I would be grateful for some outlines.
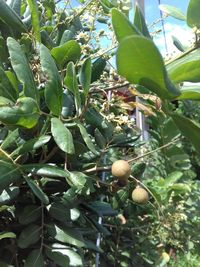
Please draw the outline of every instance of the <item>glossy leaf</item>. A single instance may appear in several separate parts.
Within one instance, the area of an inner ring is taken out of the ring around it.
[[[12,201],[18,196],[20,192],[19,188],[14,186],[10,186],[9,188],[3,190],[0,195],[0,201],[1,205],[4,204],[8,203]]]
[[[35,0],[27,0],[31,14],[31,17],[32,25],[35,37],[38,42],[41,43],[40,28],[40,22],[38,8],[37,1]]]
[[[115,34],[118,42],[120,42],[125,38],[132,35],[139,35],[141,34],[135,26],[131,24],[131,23],[128,19],[123,13],[118,10],[114,8],[113,8],[111,12],[112,19],[112,23]]]
[[[83,91],[86,98],[87,98],[89,91],[91,80],[91,59],[89,58],[87,58],[84,62],[81,67],[79,78],[79,79],[84,91]]]
[[[75,152],[74,148],[73,139],[72,135],[69,129],[68,130],[60,120],[56,118],[52,118],[51,121],[51,131],[55,141],[59,148],[63,151],[69,154],[74,154]]]
[[[194,82],[200,82],[200,49],[198,49],[181,58],[177,60],[176,60],[168,65],[167,66],[167,70],[170,78],[173,82],[178,83],[185,81]]]
[[[95,212],[100,216],[113,216],[117,215],[117,211],[113,209],[109,203],[101,201],[96,201],[86,206],[88,207]]]
[[[26,96],[35,99],[37,103],[39,100],[39,94],[36,86],[34,80],[33,74],[31,70],[28,62],[24,52],[21,48],[21,47],[17,41],[10,37],[7,40],[7,44],[10,56],[12,66],[16,74],[19,81],[23,84],[23,89],[25,97]]]
[[[44,259],[42,254],[42,250],[40,249],[34,249],[36,250],[32,250],[29,254],[25,261],[24,267],[43,267],[44,265]]]
[[[80,58],[81,50],[80,46],[75,40],[71,40],[67,42],[60,46],[53,48],[51,51],[52,56],[54,57],[58,65],[62,66],[66,64],[71,61],[72,61],[75,63]]]
[[[176,99],[181,100],[200,100],[200,86],[198,85],[186,85],[181,87],[181,95]]]
[[[34,100],[34,99],[27,97],[22,97],[24,98],[19,98],[17,102],[14,106],[5,106],[1,107],[0,112],[0,121],[3,123],[10,125],[16,125],[21,126],[27,128],[32,128],[37,124],[39,117],[39,112],[37,104]]]
[[[193,27],[191,28],[195,27],[200,28],[200,18],[199,14],[200,10],[200,0],[190,0],[189,3],[187,11],[187,22],[188,26]]]
[[[77,123],[77,125],[79,129],[83,139],[85,142],[87,146],[94,154],[98,154],[98,153],[90,137],[85,128],[81,123]]]
[[[0,159],[0,174],[1,172],[0,179],[0,189],[4,189],[10,185],[10,184],[15,182],[19,180],[21,176],[21,174],[18,167],[12,163],[4,159]]]
[[[0,19],[2,20],[14,30],[18,32],[25,32],[27,31],[26,27],[23,23],[18,15],[7,5],[5,1],[0,1]]]
[[[56,240],[61,242],[70,244],[77,247],[83,247],[84,245],[84,241],[82,236],[80,232],[76,229],[75,229],[68,227],[61,228],[55,224],[49,224],[47,230],[50,235]]]
[[[66,76],[64,80],[64,82],[68,89],[73,93],[75,100],[76,111],[77,111],[79,115],[81,111],[81,101],[80,94],[79,90],[78,85],[76,74],[75,67],[73,62],[70,62],[67,66]]]
[[[150,38],[151,38],[151,37],[148,30],[145,20],[145,19],[138,4],[136,4],[135,8],[134,21],[134,25],[145,37]]]
[[[20,213],[18,217],[19,221],[19,223],[23,225],[27,225],[34,222],[41,217],[41,206],[31,205],[27,205]]]
[[[31,245],[36,243],[40,238],[41,227],[37,225],[32,224],[23,229],[19,236],[18,241],[18,246],[23,249],[29,247]]]
[[[45,101],[50,111],[55,115],[59,116],[61,112],[62,104],[63,91],[61,81],[60,74],[59,76],[58,70],[54,61],[48,49],[43,45],[41,45],[40,48],[40,56],[42,68],[43,71],[47,77],[47,81],[45,87]]]
[[[194,146],[196,150],[200,153],[200,144],[199,140],[200,132],[200,125],[193,121],[185,117],[178,114],[172,114],[171,116],[174,121],[176,125],[184,136],[188,138]]]
[[[98,80],[102,74],[106,66],[106,60],[103,58],[100,57],[94,61],[92,65],[91,83],[92,83]]]
[[[0,232],[0,240],[7,238],[16,238],[16,235],[12,232]]]
[[[15,14],[16,12],[20,17],[20,12],[22,1],[23,0],[13,0],[10,6],[11,7],[14,12],[15,10]]]
[[[74,37],[74,33],[73,32],[69,30],[65,30],[63,33],[62,37],[60,41],[60,46],[73,39]]]
[[[159,6],[160,10],[165,13],[177,19],[185,21],[183,20],[186,20],[186,18],[184,14],[177,8],[173,6],[162,4],[160,5]]]
[[[28,177],[25,177],[25,179],[28,185],[31,189],[34,194],[43,204],[48,205],[49,203],[49,199],[48,197],[37,184],[34,180]]]
[[[136,84],[142,85],[155,93],[160,97],[164,99],[169,99],[179,95],[180,93],[178,89],[172,84],[168,77],[161,54],[153,42],[153,41],[141,36],[132,36],[124,39],[119,45],[117,53],[117,66],[119,74],[123,76],[130,82]]]
[[[3,69],[0,66],[0,95],[13,101],[17,101],[16,100],[18,97],[18,92],[14,89],[7,76]]]
[[[41,136],[38,138],[36,138],[29,140],[20,146],[15,150],[12,152],[12,156],[17,156],[22,155],[33,150],[35,150],[41,147],[47,143],[48,143],[51,137],[52,136],[47,135],[45,136]]]

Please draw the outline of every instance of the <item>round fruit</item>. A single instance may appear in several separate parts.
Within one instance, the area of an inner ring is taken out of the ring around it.
[[[129,177],[131,173],[131,168],[128,162],[124,160],[118,160],[116,161],[112,164],[112,166],[111,171],[113,176],[117,177],[120,180],[127,180]]]
[[[137,203],[141,204],[145,204],[147,203],[149,199],[149,195],[147,191],[141,187],[139,187],[135,188],[132,192],[132,200]]]

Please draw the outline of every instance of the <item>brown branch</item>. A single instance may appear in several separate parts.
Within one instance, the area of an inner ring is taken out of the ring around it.
[[[128,81],[127,83],[121,84],[116,85],[114,86],[103,88],[94,88],[96,87],[91,88],[89,93],[92,94],[98,92],[102,92],[103,89],[104,93],[106,91],[110,91],[125,87],[126,86],[130,85],[130,84]]]

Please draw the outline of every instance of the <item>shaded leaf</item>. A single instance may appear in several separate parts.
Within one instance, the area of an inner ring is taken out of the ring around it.
[[[138,4],[137,5],[137,1],[135,7],[134,22],[134,26],[146,37],[151,38],[151,37],[148,30],[145,20],[145,19]]]
[[[41,206],[31,205],[26,206],[23,210],[24,211],[21,211],[18,217],[19,221],[20,224],[25,225],[29,224],[35,221],[41,217]]]
[[[140,36],[132,36],[124,39],[119,45],[117,53],[117,66],[119,74],[123,76],[130,82],[135,84],[139,84],[144,86],[155,93],[162,98],[166,99],[167,98],[169,99],[179,95],[180,93],[178,89],[172,84],[167,75],[163,60],[161,55],[157,48],[153,42],[147,38]]]
[[[189,86],[191,85],[184,85],[186,86],[182,86],[181,91],[181,95],[176,99],[181,100],[200,100],[200,87],[199,85],[195,85]]]
[[[14,30],[18,32],[25,32],[27,31],[26,27],[23,23],[18,15],[7,5],[5,1],[0,1],[0,19],[2,20],[7,24]]]
[[[48,197],[42,190],[36,182],[28,177],[25,177],[25,179],[27,183],[33,192],[34,194],[43,204],[48,205],[49,203],[49,199]]]
[[[20,191],[18,187],[10,186],[9,188],[2,191],[0,195],[0,202],[1,204],[5,204],[8,203],[14,199],[19,195]]]
[[[43,267],[44,265],[44,259],[42,254],[42,250],[40,249],[34,249],[36,250],[32,250],[29,254],[25,261],[24,267]]]
[[[75,153],[74,149],[73,138],[71,133],[69,129],[68,130],[60,120],[56,118],[52,118],[51,121],[51,131],[55,141],[59,148],[63,151],[69,154],[73,154]]]
[[[3,69],[0,66],[0,95],[13,101],[17,101],[16,100],[18,97],[18,92],[14,89],[7,76]]]
[[[70,211],[66,206],[59,202],[55,202],[51,204],[49,208],[48,206],[49,213],[51,216],[52,217],[59,221],[64,222],[69,221],[70,219]]]
[[[23,88],[24,94],[25,96],[33,98],[37,103],[39,100],[39,94],[36,86],[34,80],[33,74],[31,70],[28,62],[24,52],[21,48],[20,44],[15,40],[13,38],[9,37],[7,40],[7,44],[10,56],[12,66],[16,74],[19,81],[23,84]]]
[[[100,57],[101,58],[99,58],[93,62],[92,66],[92,70],[91,83],[92,83],[98,80],[103,72],[106,66],[106,61],[105,59]]]
[[[118,212],[112,208],[110,204],[106,202],[98,201],[94,201],[94,202],[88,205],[85,205],[100,216],[116,216]]]
[[[14,164],[8,161],[1,159],[0,160],[0,174],[1,172],[0,179],[0,189],[4,189],[10,185],[12,183],[16,182],[21,178],[21,174],[19,170],[19,167],[14,165]]]
[[[18,246],[23,249],[24,248],[26,248],[33,244],[35,244],[40,238],[41,227],[37,225],[34,225],[32,224],[23,229],[19,236],[18,241]]]
[[[58,70],[54,61],[49,51],[45,46],[41,44],[40,49],[40,56],[42,69],[47,76],[47,81],[45,87],[45,101],[50,111],[55,115],[59,116],[61,112],[62,106],[63,89],[62,88],[61,79],[59,75]]]
[[[60,253],[62,252],[60,251],[64,249],[57,250],[59,251],[52,249],[46,249],[46,254],[49,259],[50,259],[59,266],[62,267],[69,267],[69,260],[68,256],[63,253]],[[62,244],[61,247],[63,246]]]

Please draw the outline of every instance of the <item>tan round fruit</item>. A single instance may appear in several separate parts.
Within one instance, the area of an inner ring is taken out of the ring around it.
[[[145,204],[147,203],[149,199],[149,195],[147,191],[141,187],[139,187],[135,188],[132,192],[132,200],[137,203],[141,204]]]
[[[119,160],[115,161],[112,165],[111,171],[113,176],[117,177],[119,181],[120,180],[127,180],[129,177],[131,173],[131,168],[128,162],[124,160]]]

